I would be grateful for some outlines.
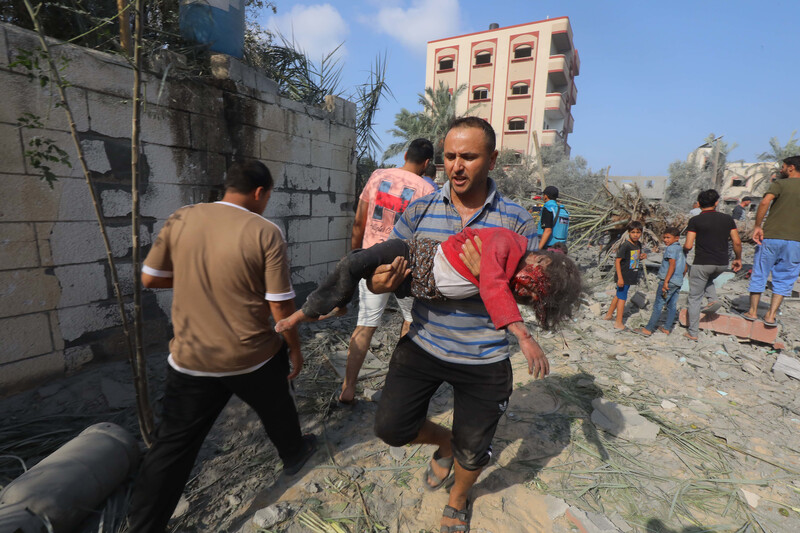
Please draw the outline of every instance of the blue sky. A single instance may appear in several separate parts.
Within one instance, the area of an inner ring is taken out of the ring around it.
[[[738,144],[730,158],[755,162],[757,154],[767,150],[770,137],[776,136],[784,144],[800,123],[800,0],[633,1],[575,0],[571,1],[517,0],[332,0],[325,2],[277,0],[278,13],[263,12],[261,24],[293,36],[312,58],[319,58],[342,42],[343,89],[364,81],[377,54],[388,55],[388,82],[396,98],[384,100],[376,129],[385,147],[394,140],[387,131],[402,106],[417,112],[417,94],[424,91],[426,41],[488,29],[489,22],[497,22],[501,27],[568,15],[581,59],[581,73],[576,79],[579,97],[573,109],[574,131],[569,137],[573,155],[583,155],[594,170],[610,165],[612,175],[666,175],[669,162],[684,158],[712,132]]]

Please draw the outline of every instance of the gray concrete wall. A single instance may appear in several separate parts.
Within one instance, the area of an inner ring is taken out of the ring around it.
[[[101,236],[63,111],[54,107],[57,89],[31,82],[22,68],[9,66],[19,50],[36,48],[35,34],[10,25],[0,24],[0,155],[0,396],[56,375],[74,371],[93,360],[124,357],[126,352]],[[157,74],[147,74],[142,125],[143,157],[141,194],[142,236],[145,253],[167,216],[182,205],[218,199],[227,166],[236,158],[260,159],[269,167],[277,184],[265,215],[283,228],[290,246],[293,282],[299,294],[306,295],[348,249],[355,190],[355,105],[337,98],[328,111],[278,97],[274,82],[239,63],[221,66],[215,63],[214,78],[197,79],[186,74],[165,81]],[[130,212],[130,138],[132,70],[118,57],[64,44],[54,50],[70,60],[63,76],[72,84],[67,93],[102,206],[129,311],[132,286]],[[169,333],[170,291],[143,291],[148,350],[165,350]],[[70,154],[72,168],[59,164],[52,166],[58,178],[51,188],[38,176],[23,153],[36,135],[50,138]],[[17,119],[27,112],[43,117],[44,131],[18,128]]]

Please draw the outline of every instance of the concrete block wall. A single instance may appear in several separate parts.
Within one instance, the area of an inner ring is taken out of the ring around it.
[[[125,357],[127,352],[104,249],[87,188],[63,111],[55,106],[57,89],[30,82],[23,68],[9,66],[20,49],[34,49],[37,45],[34,33],[0,23],[0,84],[5,100],[0,109],[0,289],[0,397],[58,374],[75,371],[90,361]],[[355,104],[339,99],[327,110],[284,99],[277,94],[275,83],[242,64],[234,64],[225,79],[195,78],[184,72],[179,79],[162,80],[161,75],[145,75],[142,133],[141,234],[145,255],[165,219],[182,205],[219,199],[226,169],[234,159],[259,159],[269,167],[275,180],[275,189],[265,215],[282,227],[289,243],[293,281],[301,301],[348,249],[355,194]],[[63,44],[54,50],[69,61],[63,76],[70,82],[68,97],[107,225],[128,313],[132,288],[130,209],[130,139],[132,70],[116,56]],[[149,351],[166,350],[170,334],[170,291],[143,291],[146,339]],[[69,154],[73,166],[51,165],[58,178],[51,187],[39,177],[23,153],[34,136],[48,137]],[[24,112],[40,116],[44,130],[21,129],[16,122]]]

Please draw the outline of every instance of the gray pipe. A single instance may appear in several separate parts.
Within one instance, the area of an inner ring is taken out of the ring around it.
[[[56,533],[68,533],[76,527],[111,494],[113,490],[129,477],[138,465],[140,454],[136,441],[128,431],[113,423],[101,423],[91,426],[6,486],[0,494],[0,532],[37,533],[47,531],[40,517],[47,517]]]

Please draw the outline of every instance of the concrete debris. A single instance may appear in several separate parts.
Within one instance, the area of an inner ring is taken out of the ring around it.
[[[629,533],[633,531],[633,529],[616,510],[613,513],[608,516],[609,520],[623,533]]]
[[[779,354],[775,363],[772,368],[773,372],[777,370],[790,377],[800,380],[800,361],[791,357],[787,356],[783,354]]]
[[[378,402],[381,396],[382,390],[377,390],[366,388],[364,388],[363,392],[363,396],[367,401],[374,402]]]
[[[591,421],[598,427],[618,437],[628,440],[642,442],[653,442],[660,430],[659,426],[642,417],[633,407],[622,405],[600,398],[596,398],[591,402],[594,409],[591,415]]]
[[[632,388],[628,386],[623,384],[624,385],[618,385],[617,388],[620,393],[621,394],[625,396],[629,396],[633,393],[633,389]]]
[[[616,533],[620,530],[604,517],[595,513],[590,514],[574,506],[570,506],[565,513],[566,517],[575,527],[580,533]],[[600,526],[594,522],[593,517],[599,517],[604,518]]]
[[[401,462],[405,459],[406,453],[404,447],[397,447],[391,446],[389,449],[389,454],[397,463]]]
[[[548,517],[552,520],[555,520],[563,515],[570,506],[563,499],[548,495],[544,495],[543,499],[545,503]]]
[[[290,515],[291,508],[289,504],[285,502],[281,502],[259,510],[255,514],[252,521],[255,526],[262,529],[268,529],[288,519]]]
[[[314,482],[310,482],[305,485],[305,490],[307,493],[314,494],[321,493],[322,489],[318,483]]]
[[[627,372],[624,371],[620,373],[620,378],[622,382],[626,385],[627,385],[631,386],[635,384],[635,381],[631,374]]]
[[[676,404],[666,399],[661,402],[661,405],[662,409],[667,410],[672,410],[676,408],[677,406]]]
[[[602,304],[598,302],[596,302],[590,305],[589,304],[589,309],[592,314],[596,317],[600,317],[603,313]]]
[[[189,503],[184,494],[182,494],[176,507],[171,517],[172,519],[179,518],[185,514],[189,509]]]

